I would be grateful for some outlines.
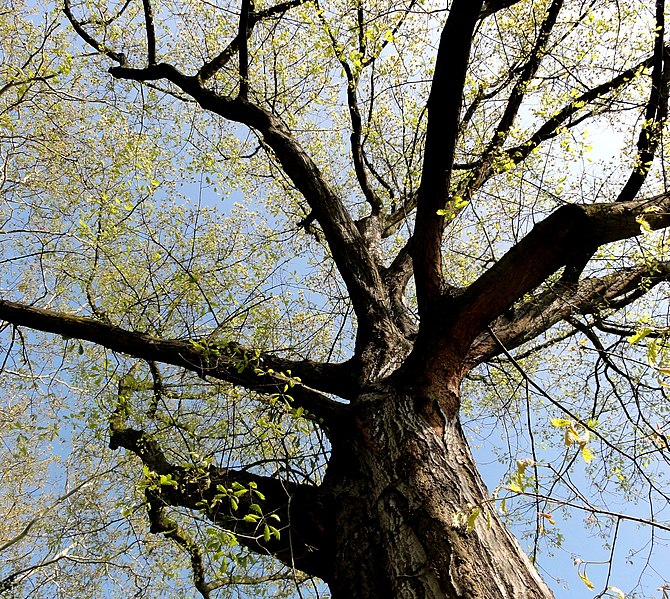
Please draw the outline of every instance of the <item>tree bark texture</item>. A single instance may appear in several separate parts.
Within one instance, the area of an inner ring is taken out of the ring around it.
[[[64,12],[83,41],[116,64],[108,71],[119,80],[167,83],[212,114],[252,129],[306,203],[345,286],[357,321],[354,355],[340,365],[284,358],[278,352],[249,348],[233,342],[217,344],[154,337],[87,318],[70,316],[0,298],[0,320],[87,341],[142,359],[176,365],[207,379],[222,380],[265,397],[284,393],[290,381],[293,408],[303,408],[328,434],[333,449],[323,484],[286,485],[285,481],[222,468],[211,468],[206,481],[189,479],[189,469],[173,466],[145,432],[128,428],[122,411],[113,419],[110,445],[133,452],[154,472],[171,475],[180,485],[164,490],[153,503],[199,510],[206,499],[212,507],[218,485],[254,482],[267,498],[267,509],[282,518],[282,539],[254,538],[254,530],[237,529],[253,551],[274,556],[294,568],[324,578],[335,598],[544,599],[554,597],[518,544],[503,525],[471,455],[458,419],[460,382],[466,371],[543,333],[559,321],[596,312],[601,305],[625,307],[642,291],[670,278],[670,263],[631,265],[579,280],[585,264],[600,246],[639,235],[641,223],[646,231],[670,227],[670,193],[635,199],[648,170],[637,168],[616,202],[562,203],[465,288],[452,287],[444,273],[443,242],[448,221],[446,208],[460,195],[469,202],[489,179],[524,160],[543,143],[584,119],[583,112],[608,99],[645,67],[652,69],[653,83],[637,150],[642,164],[651,163],[657,143],[646,134],[665,120],[670,76],[663,34],[657,36],[651,55],[574,95],[517,147],[505,144],[548,47],[564,1],[550,1],[531,50],[510,77],[511,93],[492,138],[468,168],[473,172],[452,182],[459,139],[467,129],[462,113],[471,51],[482,19],[515,5],[519,0],[452,0],[440,39],[427,109],[421,183],[415,192],[387,212],[368,181],[375,172],[365,159],[361,139],[361,112],[353,73],[345,58],[339,58],[347,78],[353,165],[370,213],[357,221],[331,181],[270,103],[257,100],[258,81],[249,80],[251,30],[264,16],[283,13],[300,3],[284,2],[257,12],[253,2],[243,1],[236,35],[220,53],[195,70],[157,60],[170,54],[157,49],[152,4],[144,2],[147,43],[146,67],[96,40],[64,0]],[[237,54],[240,89],[233,92],[206,83]],[[385,262],[381,243],[406,221],[414,228],[396,256]],[[411,279],[416,289],[418,321],[403,303]],[[223,527],[231,527],[232,514],[211,508],[205,515]],[[656,30],[663,31],[663,3],[657,2]],[[550,282],[559,269],[565,269],[558,284]]]
[[[324,488],[331,495],[329,503],[333,506],[335,552],[333,572],[327,581],[335,599],[355,597],[432,598],[548,598],[553,596],[517,542],[500,522],[489,494],[479,475],[457,418],[445,418],[437,400],[421,396],[401,383],[388,381],[370,388],[356,403],[348,436],[335,443]],[[473,526],[468,526],[468,518],[476,508],[482,509]],[[456,398],[437,398],[452,406]]]

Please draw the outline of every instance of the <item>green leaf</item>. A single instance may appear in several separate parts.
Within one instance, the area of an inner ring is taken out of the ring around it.
[[[482,512],[481,508],[474,508],[468,517],[466,523],[466,532],[468,533],[473,531],[475,527],[475,523],[477,518]]]
[[[643,327],[637,332],[631,336],[627,339],[630,344],[633,345],[637,343],[642,340],[649,335],[653,330],[649,327]]]
[[[582,457],[587,464],[588,464],[593,460],[595,456],[594,453],[587,447],[585,446],[581,448],[581,453]]]
[[[453,199],[453,204],[455,208],[459,210],[467,206],[469,202],[460,196],[454,196]]]
[[[581,572],[578,568],[578,575],[579,577],[584,583],[589,590],[594,590],[595,587],[588,577],[585,568],[583,572]]]
[[[647,221],[643,216],[638,216],[635,220],[640,226],[641,231],[644,233],[650,233],[653,231],[651,227]]]
[[[178,487],[178,482],[172,478],[172,476],[168,474],[169,475],[160,475],[159,480],[159,485],[162,486],[167,486]]]

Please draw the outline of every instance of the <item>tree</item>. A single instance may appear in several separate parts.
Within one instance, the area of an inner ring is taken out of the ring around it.
[[[551,597],[551,592],[500,517],[510,502],[530,509],[534,560],[556,509],[575,507],[606,533],[627,519],[669,530],[656,514],[667,499],[663,467],[668,457],[666,394],[668,363],[667,302],[659,291],[670,275],[663,253],[670,201],[665,182],[664,134],[670,77],[664,2],[483,0],[330,3],[298,0],[270,4],[66,2],[63,11],[78,40],[52,51],[67,68],[28,77],[43,86],[33,102],[8,103],[15,140],[25,139],[28,150],[7,157],[4,190],[7,264],[0,310],[8,340],[4,368],[9,383],[27,395],[62,384],[68,407],[92,433],[80,447],[109,438],[112,478],[77,452],[72,466],[98,493],[95,505],[124,506],[123,517],[138,527],[141,520],[187,555],[195,587],[204,598],[230,584],[264,581],[297,580],[320,577],[335,597]],[[527,426],[509,451],[510,476],[491,494],[484,485],[466,440],[463,424],[483,415],[498,416],[505,427]],[[615,162],[589,162],[589,125],[624,145]],[[611,492],[650,496],[650,515],[623,514],[603,503]],[[115,495],[109,482],[132,477],[139,500]],[[55,87],[72,90],[54,115],[43,109]],[[25,74],[15,68],[2,90],[26,94]],[[545,459],[539,437],[565,457],[561,467]],[[179,181],[199,195],[195,206],[179,199]],[[41,144],[45,123],[57,121],[57,133]],[[21,582],[18,568],[3,581],[8,590]],[[97,561],[113,571],[122,552]],[[110,530],[110,512],[100,508],[101,529]],[[268,557],[287,570],[259,568]],[[71,497],[69,490],[51,499],[56,507]]]

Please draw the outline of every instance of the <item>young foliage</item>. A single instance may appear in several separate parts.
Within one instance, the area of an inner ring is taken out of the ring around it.
[[[670,223],[666,139],[670,68],[665,2],[633,0],[429,0],[134,2],[64,0],[62,5],[16,0],[0,10],[0,218],[2,222],[0,464],[0,592],[19,597],[179,596],[486,597],[550,597],[561,584],[604,597],[649,596],[669,583],[660,569],[667,541],[670,356],[667,233]],[[638,568],[633,578],[621,577],[623,558]],[[634,540],[627,528],[635,524],[646,536]]]

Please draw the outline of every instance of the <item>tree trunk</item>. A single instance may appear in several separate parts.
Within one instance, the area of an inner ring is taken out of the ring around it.
[[[324,486],[329,487],[334,501],[335,563],[332,577],[328,582],[334,599],[358,597],[391,598],[552,598],[552,594],[516,541],[500,522],[493,505],[486,502],[490,497],[478,473],[457,418],[447,419],[439,405],[457,405],[453,392],[441,390],[442,397],[429,398],[387,383],[377,385],[357,400],[350,438],[336,440]],[[481,509],[479,516],[468,524],[468,518],[476,507]]]

